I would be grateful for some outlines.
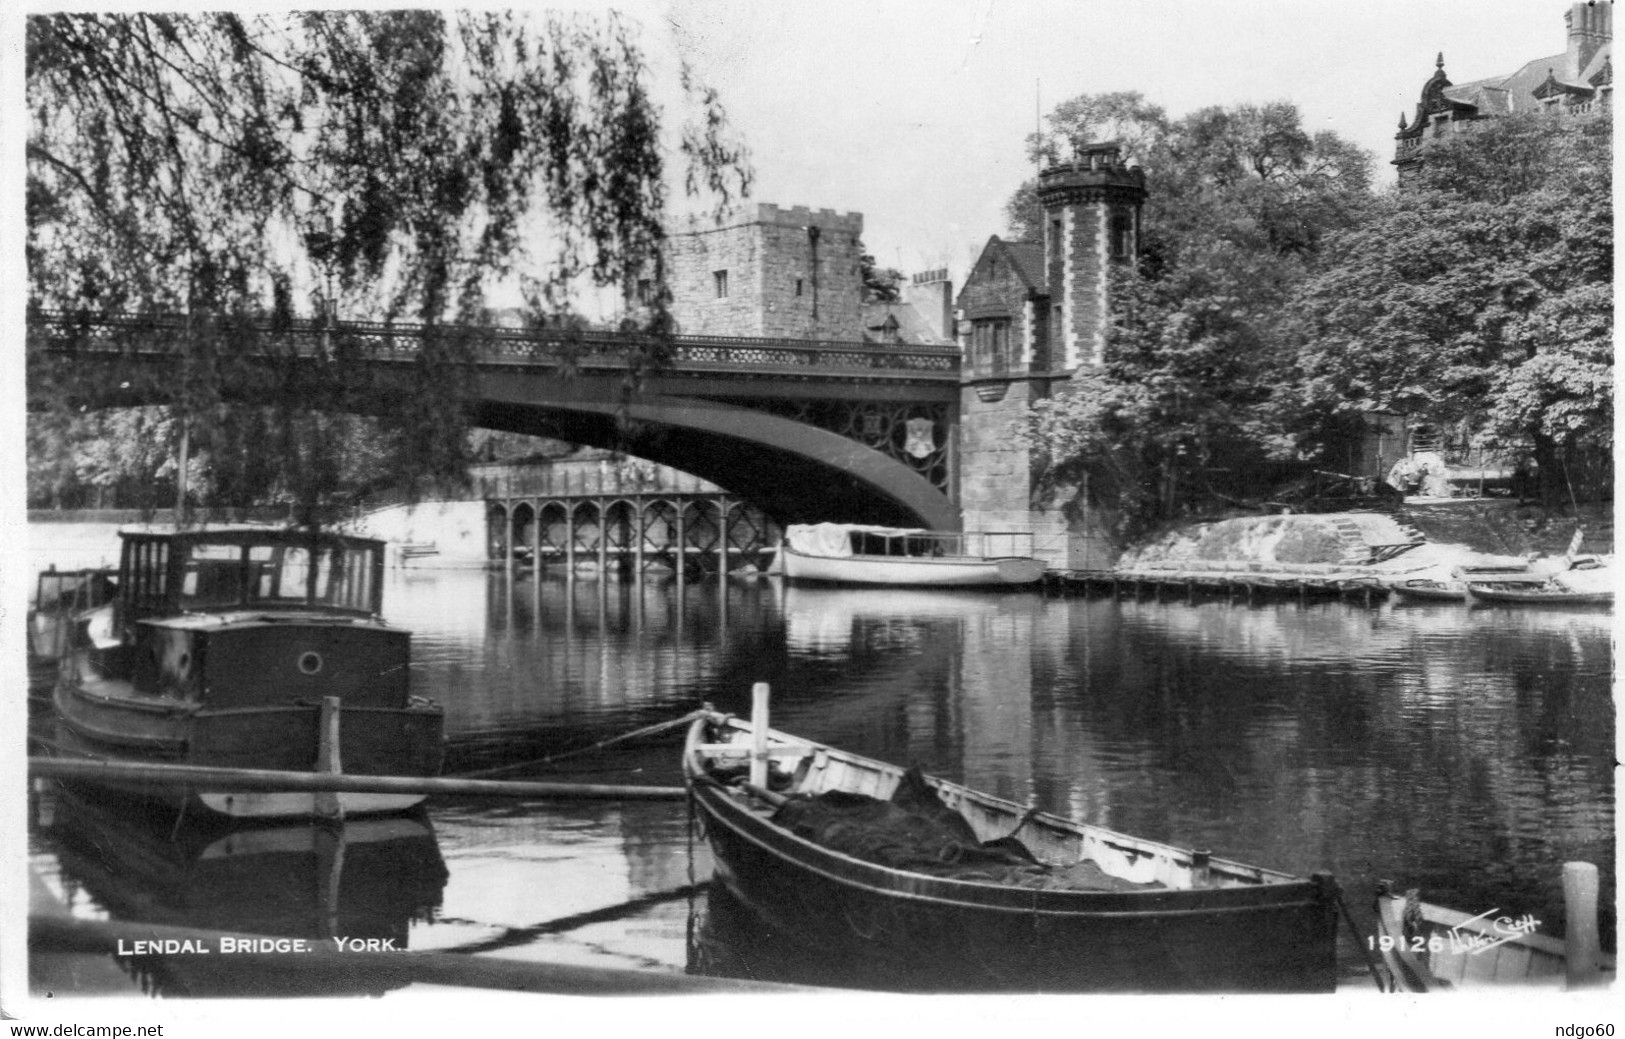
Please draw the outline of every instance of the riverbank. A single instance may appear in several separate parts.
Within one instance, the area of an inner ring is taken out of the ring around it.
[[[1411,499],[1391,512],[1357,512],[1239,516],[1171,527],[1126,550],[1115,569],[1118,574],[1165,568],[1170,564],[1192,564],[1195,569],[1212,569],[1214,564],[1291,572],[1307,567],[1319,570],[1375,567],[1387,571],[1478,561],[1560,556],[1571,550],[1577,528],[1582,534],[1578,553],[1609,554],[1613,553],[1613,518],[1611,504],[1584,506],[1576,513],[1558,515],[1510,501],[1475,499]]]
[[[1581,553],[1611,554],[1614,548],[1612,504],[1582,505],[1577,512],[1549,513],[1539,507],[1492,499],[1410,499],[1396,511],[1248,516],[1174,526],[1128,549],[1111,573],[1123,578],[1186,568],[1195,576],[1239,572],[1287,579],[1380,577],[1418,569],[1475,562],[1561,556],[1569,549],[1577,527],[1582,532]],[[362,532],[391,542],[394,558],[415,567],[479,567],[485,564],[483,504],[435,502],[383,510],[364,519]],[[32,570],[117,566],[119,526],[138,521],[139,516],[108,512],[30,512],[28,557]]]

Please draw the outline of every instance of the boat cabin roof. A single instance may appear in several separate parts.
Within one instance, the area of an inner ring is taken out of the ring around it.
[[[171,525],[125,526],[118,532],[122,540],[163,540],[184,544],[207,543],[229,545],[263,544],[308,545],[312,542],[323,545],[341,544],[381,550],[385,544],[382,540],[328,531],[280,525],[242,524],[179,528]]]
[[[192,612],[314,610],[374,616],[381,611],[384,544],[381,540],[300,528],[250,525],[229,525],[203,528],[145,527],[121,529],[123,548],[119,576],[119,596],[126,622]]]
[[[836,532],[872,534],[883,536],[926,536],[938,533],[924,528],[902,528],[873,525],[837,523],[820,523],[818,524],[791,524],[785,528],[787,535],[792,532],[825,530]]]

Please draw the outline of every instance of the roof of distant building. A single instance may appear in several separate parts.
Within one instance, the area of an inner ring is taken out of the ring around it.
[[[864,339],[869,342],[915,345],[944,345],[952,341],[938,339],[926,319],[912,303],[899,302],[873,302],[862,304],[861,315]]]

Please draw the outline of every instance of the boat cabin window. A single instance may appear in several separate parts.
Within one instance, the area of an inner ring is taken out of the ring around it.
[[[192,610],[292,606],[324,607],[348,611],[369,612],[375,609],[374,551],[365,546],[321,545],[312,550],[308,545],[248,544],[193,544],[181,570],[178,608]]]
[[[853,554],[877,556],[941,556],[951,549],[950,542],[953,536],[934,535],[923,532],[908,531],[890,532],[855,530],[849,535]]]

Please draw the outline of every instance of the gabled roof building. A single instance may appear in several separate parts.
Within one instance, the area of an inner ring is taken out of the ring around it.
[[[1443,53],[1438,56],[1435,74],[1425,83],[1414,115],[1409,119],[1401,114],[1394,161],[1401,184],[1421,169],[1429,142],[1450,134],[1469,130],[1478,122],[1520,112],[1545,111],[1557,116],[1586,112],[1598,105],[1610,104],[1612,85],[1612,0],[1573,3],[1565,16],[1568,43],[1564,52],[1528,61],[1515,72],[1454,85],[1445,74]]]

